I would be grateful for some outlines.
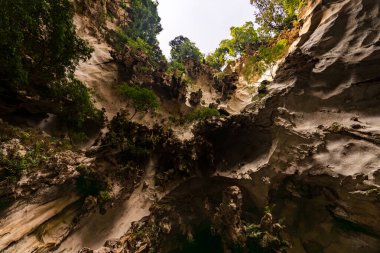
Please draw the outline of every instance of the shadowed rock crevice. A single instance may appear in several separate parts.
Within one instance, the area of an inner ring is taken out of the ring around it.
[[[254,120],[248,115],[243,116],[234,116],[231,118],[224,120],[209,121],[197,126],[194,132],[197,137],[206,140],[212,147],[212,151],[214,154],[214,164],[216,169],[221,170],[231,169],[231,168],[240,164],[252,161],[264,154],[268,152],[272,144],[272,134],[271,130],[256,125]]]

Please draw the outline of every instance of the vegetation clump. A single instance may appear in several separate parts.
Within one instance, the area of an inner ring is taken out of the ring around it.
[[[100,153],[114,154],[114,158],[118,165],[118,172],[121,177],[132,179],[138,182],[144,172],[145,167],[150,159],[156,160],[157,183],[165,181],[169,177],[177,177],[182,178],[191,175],[198,167],[195,157],[203,157],[207,154],[201,154],[195,155],[194,152],[203,152],[202,146],[203,144],[202,140],[198,140],[199,143],[183,142],[176,138],[172,130],[163,128],[162,126],[156,125],[151,128],[145,126],[131,121],[126,118],[124,114],[119,114],[110,121],[110,130],[106,135],[101,144]],[[109,154],[106,159],[110,159]]]
[[[1,7],[0,32],[2,36],[0,40],[1,47],[0,54],[0,75],[2,86],[14,91],[18,89],[28,88],[28,85],[33,85],[37,88],[46,87],[47,84],[65,78],[68,72],[73,72],[77,63],[81,60],[87,60],[90,56],[91,50],[86,42],[76,35],[74,26],[72,21],[74,13],[72,3],[68,0],[16,0],[14,1],[1,1]]]
[[[202,53],[200,51],[193,42],[191,42],[189,38],[182,36],[178,36],[172,40],[169,44],[171,47],[171,53],[170,51],[172,61],[176,61],[181,63],[184,64],[188,61],[192,61],[200,63],[203,57]]]
[[[269,81],[265,80],[264,81],[263,80],[258,88],[258,93],[260,94],[264,94],[264,95],[268,92],[267,87],[269,83]]]
[[[150,89],[135,85],[129,85],[128,83],[124,83],[120,88],[122,95],[131,100],[133,104],[135,111],[136,112],[132,115],[131,119],[139,112],[148,112],[149,110],[153,111],[159,107],[159,99],[155,93]]]
[[[57,113],[60,118],[70,129],[81,132],[87,128],[88,124],[97,129],[101,127],[103,120],[103,115],[101,111],[96,109],[91,99],[88,89],[79,81],[74,78],[70,80],[65,79],[55,83],[53,85],[51,88],[53,96],[60,98],[57,102],[58,106],[57,105],[58,109]]]
[[[14,1],[1,1],[0,17],[0,97],[3,103],[10,107],[16,107],[20,104],[37,104],[40,111],[58,114],[67,128],[84,129],[83,123],[87,120],[100,123],[100,114],[93,106],[85,86],[73,76],[76,65],[81,61],[88,60],[92,51],[87,42],[77,36],[73,22],[74,11],[72,2],[68,0],[16,0]]]
[[[272,69],[275,62],[285,54],[289,46],[292,39],[288,36],[283,34],[286,30],[295,26],[296,19],[303,2],[302,0],[277,0],[273,1],[265,0],[251,0],[251,4],[255,5],[258,11],[256,14],[256,22],[259,26],[256,28],[253,22],[246,22],[242,27],[231,27],[230,32],[231,38],[222,41],[217,49],[206,57],[206,61],[208,65],[218,70],[225,66],[228,61],[234,59],[241,58],[244,64],[243,73],[246,80],[250,80],[261,75],[268,69]]]
[[[303,4],[304,0],[250,0],[251,4],[255,6],[257,10],[256,18],[256,22],[261,28],[264,33],[275,34],[284,30],[292,27],[294,22],[297,18],[300,9]]]
[[[115,158],[119,165],[118,168],[118,173],[124,177],[135,180],[142,176],[143,171],[142,170],[147,163],[150,156],[156,145],[163,140],[150,129],[142,125],[133,122],[127,119],[124,114],[119,114],[110,121],[110,130],[102,141],[100,152],[112,150],[117,153],[116,154]]]
[[[219,111],[217,109],[213,108],[206,107],[202,107],[200,108],[195,110],[187,115],[186,116],[187,121],[192,122],[192,121],[196,121],[208,119],[214,117],[219,117],[221,116]]]
[[[100,173],[98,173],[92,168],[86,166],[80,165],[82,166],[78,166],[76,170],[80,173],[80,175],[76,182],[77,188],[78,189],[80,194],[84,196],[91,196],[98,197],[102,196],[101,200],[102,199],[105,199],[108,194],[106,193],[110,191],[110,186],[106,177]]]
[[[271,38],[267,36],[263,36],[256,31],[252,22],[248,22],[241,27],[231,27],[231,39],[222,41],[217,49],[211,54],[206,57],[206,62],[211,66],[217,69],[219,69],[225,65],[228,59],[240,57],[244,58],[245,66],[242,72],[247,80],[253,77],[261,75],[269,68],[273,67],[273,65],[278,59],[282,57],[288,48],[288,41],[285,39],[276,40],[275,38]]]
[[[47,165],[52,157],[58,152],[64,151],[72,148],[68,142],[64,140],[53,139],[45,136],[36,130],[32,129],[21,129],[10,125],[6,123],[0,123],[0,178],[9,180],[12,182],[17,182],[23,174],[25,172]]]
[[[170,56],[171,54],[171,60],[168,69],[168,73],[176,76],[177,77],[181,77],[185,74],[192,74],[193,70],[201,64],[203,59],[203,55],[200,51],[198,47],[189,38],[182,36],[178,36],[168,43],[171,47]]]
[[[16,196],[33,193],[34,189],[39,189],[41,181],[35,180],[29,175],[35,175],[39,171],[41,177],[54,175],[53,177],[57,176],[58,171],[64,170],[61,166],[67,166],[58,162],[59,158],[65,156],[70,156],[72,147],[69,141],[64,139],[58,139],[50,137],[37,129],[29,128],[21,128],[12,126],[0,120],[0,198],[0,211],[10,205],[15,200]],[[19,189],[24,188],[28,185],[32,191],[25,193]],[[26,180],[19,184],[20,179],[25,176]],[[50,180],[48,177],[43,180]]]
[[[162,62],[166,62],[158,43],[157,36],[162,30],[160,22],[161,20],[158,14],[157,8],[158,4],[156,1],[148,0],[131,0],[128,6],[121,1],[120,6],[129,14],[130,21],[124,23],[116,30],[114,38],[116,39],[116,44],[115,46],[117,51],[122,52],[126,45],[132,52],[132,54],[136,55],[142,52],[147,58],[146,64],[150,65],[156,68],[159,68]]]
[[[129,13],[131,17],[132,22],[128,26],[127,31],[130,36],[134,39],[140,38],[148,43],[153,45],[157,42],[156,35],[160,33],[162,29],[160,22],[161,20],[158,14],[157,9],[158,4],[156,1],[148,0],[131,0],[130,3]]]
[[[26,170],[31,169],[37,168],[42,165],[45,164],[48,159],[45,155],[41,153],[41,149],[39,147],[41,143],[36,143],[36,145],[29,150],[24,154],[19,153],[15,150],[13,150],[6,155],[2,153],[0,155],[0,167],[5,168],[5,178],[9,178],[10,180],[15,182],[19,180],[22,175]]]

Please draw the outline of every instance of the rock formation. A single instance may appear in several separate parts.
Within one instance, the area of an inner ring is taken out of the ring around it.
[[[288,233],[287,238],[292,246],[288,252],[359,252],[364,249],[368,252],[377,252],[379,247],[378,220],[376,214],[380,208],[378,200],[379,167],[378,160],[378,134],[377,119],[379,104],[379,93],[377,73],[379,54],[378,35],[376,31],[369,31],[366,27],[369,20],[375,26],[379,25],[379,3],[372,1],[315,1],[305,14],[299,40],[293,45],[296,49],[290,53],[279,67],[275,79],[267,88],[269,95],[258,107],[247,108],[245,114],[231,117],[227,119],[209,122],[195,132],[210,143],[215,156],[214,162],[216,169],[223,168],[225,177],[229,178],[252,195],[252,204],[258,209],[263,209],[265,205],[276,204],[272,212],[277,217],[284,217]],[[277,233],[279,226],[273,224],[271,216],[264,216],[261,222],[261,229]]]
[[[202,122],[193,127],[193,139],[182,141],[164,127],[156,126],[151,128],[126,120],[120,113],[111,121],[108,134],[104,136],[99,147],[87,152],[87,156],[64,152],[55,154],[42,171],[31,171],[9,191],[0,193],[13,201],[0,212],[0,252],[79,252],[84,253],[155,252],[160,253],[185,252],[262,252],[316,253],[359,252],[378,253],[380,248],[380,77],[379,73],[380,53],[380,2],[373,0],[317,0],[310,2],[302,15],[300,35],[288,54],[279,65],[274,81],[264,83],[258,93],[267,94],[259,101],[247,106],[241,113]],[[80,193],[72,189],[81,178],[90,178],[92,183],[112,192],[113,201],[106,201],[111,196],[81,198]],[[227,100],[237,87],[235,83],[239,81],[237,74],[228,74],[215,81],[215,88]],[[16,152],[22,154],[25,149],[18,139],[1,140],[0,157],[7,157]],[[172,97],[182,101],[186,99],[187,90],[182,80],[173,78],[171,87]],[[192,100],[195,105],[199,103],[199,94],[194,94]],[[0,189],[4,188],[8,181],[0,181]],[[104,216],[98,213],[98,202],[103,203],[100,208]],[[76,167],[82,163],[86,164],[86,170]],[[7,173],[0,166],[0,174]]]
[[[189,103],[194,106],[199,105],[201,103],[202,95],[203,94],[201,89],[200,89],[196,92],[194,92],[190,93]]]

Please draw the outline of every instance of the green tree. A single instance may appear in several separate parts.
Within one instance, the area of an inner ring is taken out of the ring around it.
[[[126,83],[124,83],[121,87],[121,92],[124,96],[132,101],[135,111],[133,115],[132,114],[131,119],[139,112],[146,112],[150,110],[154,110],[159,107],[159,100],[155,93],[152,90],[138,86],[134,85],[130,85]]]
[[[261,42],[259,37],[254,26],[253,22],[246,22],[243,26],[239,27],[230,27],[230,33],[232,38],[229,40],[225,40],[221,42],[221,48],[226,48],[229,50],[229,54],[234,57],[255,51],[260,46]]]
[[[74,13],[72,3],[68,0],[0,0],[0,76],[1,86],[5,86],[1,92],[15,90],[22,86],[33,85],[34,88],[43,86],[66,77],[67,74],[73,72],[77,63],[81,60],[87,60],[90,56],[91,50],[85,41],[81,39],[76,35],[74,26],[72,21]]]
[[[246,22],[243,26],[239,27],[231,27],[230,30],[231,38],[223,40],[219,45],[219,46],[213,53],[206,57],[206,62],[211,66],[215,68],[220,69],[224,65],[227,58],[232,57],[236,57],[243,56],[247,54],[251,54],[257,50],[260,46],[264,44],[267,40],[266,38],[260,37],[255,28],[253,22]]]
[[[284,30],[291,27],[296,19],[304,0],[250,0],[251,4],[255,5],[257,10],[256,17],[257,29],[253,22],[246,22],[242,27],[231,27],[231,38],[222,41],[217,49],[206,58],[206,62],[214,68],[219,69],[224,65],[227,59],[232,58],[243,57],[243,73],[246,79],[248,80],[255,76],[258,76],[268,69],[272,69],[275,62],[282,57],[288,48],[289,42],[284,39],[280,39],[279,34]]]
[[[158,2],[153,0],[131,0],[128,6],[124,4],[120,6],[127,11],[131,21],[122,26],[117,32],[116,34],[121,44],[121,49],[125,45],[129,46],[133,50],[139,50],[148,56],[149,63],[157,67],[160,62],[165,62],[165,59],[159,46],[157,36],[162,30],[160,22],[161,21],[157,10]]]
[[[173,75],[178,78],[181,78],[183,73],[185,73],[186,70],[184,64],[180,62],[176,61],[171,61],[170,63],[169,61],[167,72],[169,75]]]
[[[274,43],[273,45],[269,44],[261,46],[254,55],[247,57],[245,64],[245,68],[243,70],[244,75],[247,80],[251,77],[256,75],[260,75],[264,73],[268,68],[272,77],[273,77],[272,69],[277,60],[284,56],[288,47],[288,40],[283,39]]]
[[[206,56],[206,63],[210,66],[216,69],[220,69],[219,70],[225,65],[226,58],[228,54],[229,50],[227,48],[219,47],[213,53]]]
[[[84,130],[84,122],[90,122],[101,125],[101,114],[93,105],[86,87],[79,81],[75,79],[73,74],[76,66],[81,60],[86,60],[90,57],[92,50],[85,41],[77,36],[73,22],[74,8],[71,0],[0,0],[0,101],[15,105],[29,101],[28,97],[38,96],[39,100],[33,101],[42,112],[49,112],[57,114],[66,126],[75,130]]]
[[[156,37],[162,30],[160,22],[161,20],[158,14],[157,8],[158,4],[156,1],[148,0],[131,0],[130,2],[131,8],[128,10],[132,20],[131,24],[128,24],[126,29],[128,34],[134,39],[140,38],[145,41],[151,45],[159,44]]]
[[[255,6],[257,10],[256,17],[256,23],[261,26],[261,29],[266,33],[276,34],[281,31],[290,27],[291,27],[293,21],[297,18],[298,12],[303,3],[303,0],[250,0],[251,4]]]
[[[89,93],[87,88],[78,80],[70,76],[69,78],[58,81],[52,84],[51,91],[51,96],[56,98],[56,106],[58,107],[58,111],[56,112],[61,119],[70,129],[78,131],[82,134],[85,134],[81,131],[86,131],[86,123],[91,123],[91,127],[92,126],[99,129],[101,126],[103,118],[101,111],[97,110],[92,102],[91,97]]]
[[[203,59],[203,55],[193,42],[189,41],[191,40],[186,37],[182,36],[177,36],[176,38],[171,41],[170,41],[169,45],[171,46],[171,60],[179,62],[185,65],[188,61],[192,61],[196,63],[200,63]]]

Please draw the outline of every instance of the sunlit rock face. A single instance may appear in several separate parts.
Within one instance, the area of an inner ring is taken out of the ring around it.
[[[304,18],[299,40],[295,44],[295,50],[291,52],[277,72],[274,82],[269,86],[273,95],[259,111],[259,115],[272,115],[273,139],[272,153],[268,157],[267,166],[278,172],[283,172],[290,175],[280,179],[278,174],[272,178],[269,201],[278,204],[274,211],[275,216],[288,217],[286,223],[293,246],[288,252],[377,252],[380,246],[379,219],[376,213],[380,210],[378,190],[379,185],[380,119],[380,81],[379,77],[380,47],[380,1],[351,0],[349,1],[318,1],[311,6]]]
[[[299,159],[301,163],[307,158],[307,163],[301,164],[284,162],[285,169],[320,171],[336,175],[353,176],[357,174],[368,175],[369,179],[373,179],[373,174],[379,167],[379,127],[380,81],[378,72],[380,55],[380,15],[379,10],[380,4],[376,1],[321,1],[312,6],[309,14],[305,17],[299,40],[296,44],[296,50],[288,56],[283,65],[279,70],[272,86],[273,92],[277,94],[277,115],[273,122],[282,128],[287,128],[305,141],[296,148],[307,152]],[[286,151],[283,149],[277,149],[274,153]],[[298,152],[293,149],[289,152]]]

